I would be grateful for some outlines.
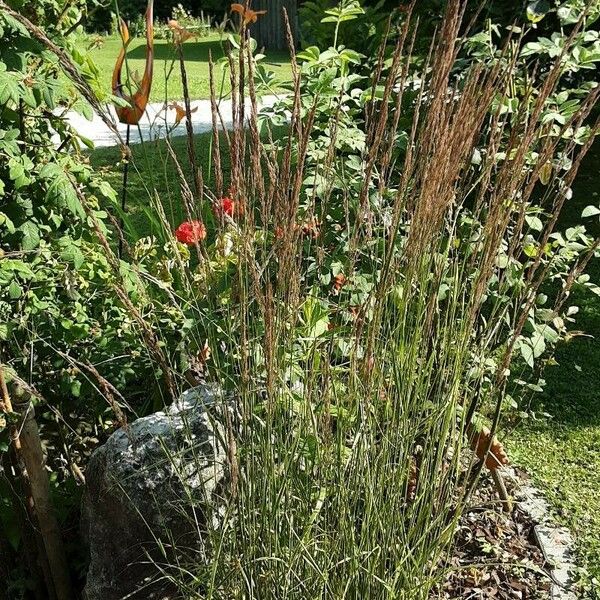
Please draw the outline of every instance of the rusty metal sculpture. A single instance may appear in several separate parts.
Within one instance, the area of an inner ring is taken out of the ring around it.
[[[146,59],[144,73],[141,81],[136,82],[137,90],[131,94],[127,94],[121,76],[126,57],[127,48],[131,40],[128,28],[124,20],[120,19],[120,32],[122,40],[122,46],[115,65],[112,78],[112,91],[115,96],[126,101],[129,106],[116,106],[117,117],[121,123],[127,124],[126,135],[126,145],[129,152],[130,132],[131,125],[137,125],[145,112],[151,89],[153,73],[154,42],[153,31],[153,0],[148,0],[146,15]],[[128,155],[124,163],[121,209],[124,215],[126,208],[126,199],[129,159]],[[122,253],[123,238],[120,234],[119,239],[119,257]],[[123,218],[121,217],[119,226],[123,226]]]
[[[153,74],[153,59],[154,51],[153,28],[153,0],[149,0],[146,12],[146,62],[143,76],[137,90],[131,95],[126,94],[121,78],[122,68],[125,61],[127,48],[131,40],[126,23],[121,18],[120,23],[120,32],[123,43],[114,68],[112,79],[112,90],[114,95],[128,102],[129,106],[119,106],[115,108],[120,122],[130,125],[138,124],[145,111],[150,94]]]

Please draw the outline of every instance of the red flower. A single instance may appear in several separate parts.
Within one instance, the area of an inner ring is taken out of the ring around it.
[[[320,224],[316,217],[313,216],[312,218],[304,222],[302,226],[302,232],[305,236],[310,237],[314,239],[317,239],[319,235],[319,230]]]
[[[221,211],[230,217],[232,217],[236,211],[236,204],[230,197],[225,197],[221,199]]]
[[[176,239],[180,242],[188,245],[192,245],[206,238],[206,229],[203,223],[197,220],[187,222],[183,222],[176,230],[175,233]]]

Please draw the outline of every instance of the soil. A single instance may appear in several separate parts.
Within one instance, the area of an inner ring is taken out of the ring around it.
[[[490,478],[485,475],[460,521],[453,554],[446,563],[448,574],[432,598],[478,600],[482,599],[513,600],[544,600],[550,598],[551,580],[544,556],[535,539],[534,528],[535,524],[528,515],[517,507],[509,514],[503,512]]]

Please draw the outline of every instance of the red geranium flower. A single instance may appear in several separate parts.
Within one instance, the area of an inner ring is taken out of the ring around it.
[[[192,245],[206,238],[206,229],[203,223],[197,220],[187,222],[183,222],[176,230],[175,233],[176,239],[180,242],[188,245]]]
[[[240,202],[231,198],[231,190],[229,196],[223,197],[216,203],[214,205],[214,210],[217,215],[226,215],[232,218],[235,216],[241,215],[243,211]]]
[[[236,211],[236,203],[232,199],[228,197],[221,198],[221,209],[223,213],[228,215],[228,216],[232,217]]]

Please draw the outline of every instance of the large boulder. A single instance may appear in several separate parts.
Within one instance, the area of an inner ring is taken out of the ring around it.
[[[207,386],[201,386],[185,391],[178,400],[165,410],[137,420],[112,434],[106,443],[94,452],[87,468],[83,510],[84,535],[89,547],[90,562],[84,594],[86,600],[116,600],[122,598],[171,598],[173,593],[157,565],[164,565],[175,559],[179,549],[196,549],[202,553],[203,537],[208,529],[218,527],[221,501],[227,477],[227,439],[224,415],[228,409],[217,389]]]

